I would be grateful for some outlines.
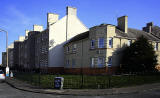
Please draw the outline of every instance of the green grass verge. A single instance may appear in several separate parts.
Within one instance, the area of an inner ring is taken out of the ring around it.
[[[40,75],[40,82],[39,81],[39,74],[20,73],[18,75],[18,73],[14,75],[16,78],[38,86],[39,84],[40,83],[40,86],[44,88],[54,88],[54,77],[60,76],[58,77],[64,77],[64,89],[67,88],[65,89],[84,88],[90,89],[99,88],[108,88],[109,86],[109,77],[106,75],[97,76],[85,75],[81,76],[83,75]],[[110,85],[110,87],[120,87],[131,86],[144,84],[151,83],[155,83],[160,82],[160,75],[139,75],[131,76],[125,75],[127,76],[111,76]]]

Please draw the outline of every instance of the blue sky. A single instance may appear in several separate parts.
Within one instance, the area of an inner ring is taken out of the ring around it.
[[[3,29],[7,30],[9,34],[9,43],[10,45],[13,41],[18,39],[18,36],[25,35],[25,29],[32,30],[33,24],[43,25],[46,29],[47,12],[55,13],[59,14],[61,19],[66,13],[66,6],[72,6],[77,8],[77,14],[81,21],[89,28],[93,26],[105,23],[117,25],[117,20],[116,18],[123,15],[127,15],[128,17],[128,24],[130,28],[134,28],[141,29],[148,22],[153,21],[155,25],[156,25],[160,26],[160,8],[159,3],[160,5],[160,0],[0,0],[0,28]],[[1,62],[1,52],[6,50],[5,49],[5,33],[1,32],[0,33],[0,64]]]

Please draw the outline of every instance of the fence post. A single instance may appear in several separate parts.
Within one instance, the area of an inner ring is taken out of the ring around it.
[[[84,76],[83,78],[83,72],[81,72],[81,88],[83,88],[83,83],[84,79],[83,81]],[[81,69],[82,71],[82,68]]]
[[[40,79],[41,73],[40,69],[39,67],[39,72],[38,83],[39,88],[40,86],[40,81],[41,77]]]
[[[108,67],[108,86],[110,89],[111,82],[111,78],[110,71],[110,67]]]
[[[32,75],[33,73],[31,71],[30,75],[31,73],[30,78],[31,85],[33,83],[32,80],[33,80],[32,77],[33,79]],[[28,74],[29,74],[29,73],[28,72]]]

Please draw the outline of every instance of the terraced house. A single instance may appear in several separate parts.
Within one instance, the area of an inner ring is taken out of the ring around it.
[[[12,42],[12,44],[8,46],[8,65],[10,65],[10,67],[14,66],[14,62],[13,59],[14,61],[13,55],[14,51],[13,53],[14,48],[14,44]]]
[[[85,32],[74,37],[70,40],[64,45],[65,61],[65,72],[68,73],[77,73],[77,74],[82,72],[88,74],[95,74],[108,73],[108,68],[110,68],[110,72],[115,72],[116,67],[121,65],[120,64],[121,54],[120,50],[126,45],[128,45],[128,46],[132,43],[139,37],[143,35],[146,38],[152,43],[158,56],[158,62],[160,65],[160,40],[156,35],[155,37],[154,32],[158,32],[151,28],[152,26],[153,28],[153,23],[148,23],[146,27],[143,28],[143,30],[139,30],[130,28],[128,28],[128,16],[122,16],[117,19],[117,26],[109,24],[101,24],[101,25],[90,28],[89,31]]]
[[[38,69],[45,70],[49,69],[49,72],[54,72],[54,73],[58,72],[63,72],[64,64],[64,59],[63,46],[65,42],[74,36],[83,32],[88,31],[87,27],[78,19],[77,14],[77,9],[73,7],[66,7],[66,15],[60,19],[59,20],[59,15],[54,13],[47,13],[47,27],[44,31],[43,28],[43,26],[37,25],[33,25],[33,30],[26,30],[26,34],[24,38],[23,36],[23,40],[19,40],[14,42],[14,65],[21,69],[28,69],[29,71],[32,70]]]
[[[143,35],[145,37],[152,43],[155,48],[155,50],[158,55],[158,62],[160,65],[160,29],[158,26],[154,26],[152,22],[151,23],[147,23],[146,27],[143,27],[143,30],[139,30],[130,28],[128,28],[128,16],[122,16],[117,19],[117,26],[110,24],[103,24],[93,27],[89,29],[83,24],[77,16],[77,9],[73,7],[66,7],[66,15],[60,19],[58,14],[52,13],[47,13],[47,28],[43,30],[43,26],[37,25],[33,25],[33,31],[26,30],[24,37],[20,36],[18,41],[14,41],[14,45],[13,49],[8,52],[13,55],[9,58],[13,61],[8,66],[13,66],[30,71],[35,71],[35,69],[41,69],[41,71],[56,73],[71,73],[78,74],[82,73],[91,74],[105,74],[109,72],[115,72],[117,66],[120,66],[121,50],[124,46],[129,45],[135,41],[138,37]]]

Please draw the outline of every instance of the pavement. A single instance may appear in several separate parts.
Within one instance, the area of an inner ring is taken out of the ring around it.
[[[76,95],[81,96],[98,96],[109,95],[126,94],[140,93],[143,92],[155,90],[160,90],[160,83],[148,84],[138,86],[130,87],[117,88],[103,89],[64,89],[60,90],[54,89],[43,89],[32,85],[22,81],[15,79],[16,78],[7,77],[6,79],[6,83],[15,88],[21,90],[30,92],[39,93],[47,94],[62,95],[73,95],[78,96]]]

